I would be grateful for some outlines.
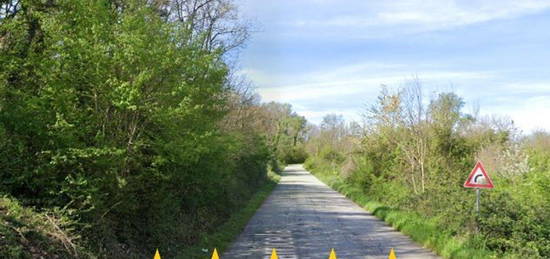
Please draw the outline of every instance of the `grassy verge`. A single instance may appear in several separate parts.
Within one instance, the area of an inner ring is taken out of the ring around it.
[[[343,194],[350,199],[401,232],[407,235],[416,242],[432,250],[442,257],[447,258],[481,259],[482,258],[519,258],[514,255],[500,255],[494,252],[479,248],[479,244],[483,242],[483,238],[478,236],[464,237],[453,236],[452,234],[447,232],[436,223],[435,219],[426,218],[419,214],[414,212],[404,211],[397,208],[392,208],[378,202],[370,200],[362,189],[344,181],[339,177],[332,173],[325,173],[313,168],[308,168],[317,178],[325,183],[335,190]]]
[[[267,182],[248,202],[241,210],[231,216],[227,222],[219,227],[215,233],[208,234],[202,237],[202,241],[196,245],[183,250],[177,258],[210,258],[211,255],[214,248],[216,248],[220,254],[227,249],[231,243],[242,231],[248,222],[272,191],[280,180],[280,176],[269,171],[268,176],[269,180]]]
[[[17,200],[6,196],[0,196],[0,258],[97,258],[97,255],[89,251],[83,246],[81,238],[75,227],[76,223],[72,221],[60,211],[38,212],[31,208],[22,206]],[[203,235],[199,244],[183,249],[176,258],[210,258],[213,248],[216,247],[220,253],[225,250],[239,233],[241,233],[247,223],[278,183],[280,176],[273,172],[269,172],[267,181],[243,206],[243,208],[234,214],[213,233]]]
[[[75,223],[73,222],[60,211],[38,212],[31,208],[22,206],[16,199],[6,196],[0,197],[0,258],[88,258],[93,257],[79,244],[80,238],[73,228]]]

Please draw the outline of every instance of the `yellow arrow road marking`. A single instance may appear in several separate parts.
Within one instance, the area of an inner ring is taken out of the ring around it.
[[[279,258],[278,256],[275,247],[274,249],[273,247],[272,252],[270,259],[279,259]]]
[[[160,253],[159,252],[157,248],[153,259],[161,259]]]
[[[216,248],[215,248],[212,255],[211,259],[219,259],[219,256]]]
[[[329,259],[337,259],[337,257],[334,249],[332,247],[329,257]]]
[[[396,256],[393,248],[391,248],[388,258],[389,259],[397,259],[397,258]]]

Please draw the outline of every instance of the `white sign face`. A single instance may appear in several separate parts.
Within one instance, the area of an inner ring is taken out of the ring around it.
[[[465,183],[464,182],[464,187],[469,188],[493,188],[494,186],[491,180],[485,170],[481,162],[477,162],[474,168],[469,175]]]
[[[485,184],[486,182],[485,176],[484,175],[481,169],[482,168],[476,168],[476,169],[473,176],[470,180],[469,183],[472,184]]]

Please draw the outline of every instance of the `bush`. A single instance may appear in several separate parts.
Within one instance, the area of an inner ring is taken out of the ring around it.
[[[308,156],[307,152],[305,150],[303,145],[298,145],[300,146],[295,146],[291,148],[288,152],[283,155],[283,160],[284,160],[286,164],[300,164],[305,162]]]
[[[488,195],[484,195],[483,206],[480,212],[479,224],[480,230],[486,235],[486,244],[488,248],[501,252],[514,251],[525,256],[534,257],[546,258],[550,256],[550,239],[548,238],[550,234],[550,224],[549,215],[547,209],[536,204],[519,201],[508,192],[495,190],[494,192],[489,192]]]
[[[252,117],[260,121],[261,105],[242,96],[234,88],[221,47],[205,46],[203,34],[189,30],[178,21],[164,17],[165,11],[149,1],[80,1],[60,0],[53,3],[41,1],[21,1],[13,17],[5,17],[0,24],[0,35],[10,35],[0,40],[0,193],[11,195],[25,207],[34,207],[45,217],[41,212],[61,208],[72,213],[62,214],[61,219],[77,223],[74,227],[91,250],[99,256],[118,258],[138,257],[159,247],[167,257],[175,255],[180,247],[199,243],[199,233],[208,233],[238,210],[266,182],[267,164],[271,160],[273,170],[281,170],[272,158],[276,156],[269,129],[250,127],[245,119]],[[229,13],[230,4],[210,3],[203,8],[224,8],[223,13]],[[284,125],[282,115],[275,114],[271,129]],[[233,119],[229,114],[237,109],[241,117]],[[37,221],[32,221],[31,228],[41,228]],[[240,97],[234,104],[231,95]],[[293,131],[296,140],[301,132]]]
[[[467,240],[460,254],[468,259],[467,249],[489,249],[501,257],[516,257],[547,258],[550,239],[550,138],[548,134],[536,133],[521,140],[511,122],[500,121],[492,124],[461,112],[464,101],[453,93],[441,93],[425,108],[420,89],[405,88],[392,93],[383,88],[377,103],[367,111],[368,126],[365,130],[365,135],[350,134],[339,137],[341,144],[323,137],[332,132],[328,129],[321,129],[316,138],[311,138],[310,158],[306,162],[307,167],[327,179],[327,183],[356,200],[368,199],[398,210],[411,212],[427,219],[443,232],[456,240]],[[478,158],[488,160],[487,167],[496,187],[492,190],[483,191],[480,215],[477,219],[474,210],[475,192],[462,187],[465,179]],[[408,231],[420,240],[430,239],[415,231]],[[454,257],[455,253],[446,249],[440,250],[445,256]],[[356,143],[344,153],[342,143]],[[441,240],[430,240],[436,243]]]
[[[82,258],[90,256],[82,247],[80,237],[75,231],[75,227],[77,223],[69,219],[65,213],[59,210],[54,210],[47,212],[39,213],[29,208],[21,206],[19,202],[12,198],[4,196],[0,198],[0,258]]]
[[[344,162],[346,160],[345,159],[344,155],[334,149],[330,148],[331,147],[325,146],[321,151],[319,156],[324,160],[329,162],[333,164],[340,164]]]

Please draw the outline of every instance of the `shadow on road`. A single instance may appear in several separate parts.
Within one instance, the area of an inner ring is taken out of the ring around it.
[[[395,248],[398,258],[437,258],[434,254],[412,242],[409,238],[396,231],[355,204],[340,194],[329,188],[299,166],[294,165],[285,170],[280,183],[251,220],[243,232],[229,250],[221,258],[269,258],[272,248],[276,248],[280,258],[327,258],[331,248],[335,249],[339,258],[387,258],[390,248]]]

